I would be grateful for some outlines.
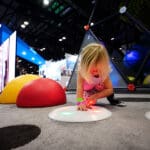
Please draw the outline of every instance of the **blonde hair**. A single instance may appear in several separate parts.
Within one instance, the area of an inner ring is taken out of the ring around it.
[[[90,73],[90,66],[91,68],[93,64],[95,68],[96,67],[97,67],[99,76],[102,80],[103,82],[109,74],[110,73],[109,58],[106,48],[101,44],[95,43],[91,43],[84,47],[82,51],[81,52],[80,58],[81,60],[79,66],[79,71],[81,75],[86,81],[91,82],[91,77],[92,75]]]

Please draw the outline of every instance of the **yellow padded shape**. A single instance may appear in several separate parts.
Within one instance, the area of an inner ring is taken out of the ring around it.
[[[0,95],[0,103],[7,104],[16,103],[17,97],[20,91],[26,83],[27,83],[36,79],[41,78],[41,77],[37,75],[27,74],[26,75],[22,75],[17,77],[9,82],[5,87]]]

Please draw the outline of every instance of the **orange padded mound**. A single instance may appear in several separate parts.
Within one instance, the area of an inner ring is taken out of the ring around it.
[[[66,103],[66,95],[64,90],[61,85],[57,82],[51,79],[43,78],[39,78],[41,79],[37,79],[28,83],[23,87],[18,95],[16,105],[19,107],[42,107],[51,106],[60,105]]]

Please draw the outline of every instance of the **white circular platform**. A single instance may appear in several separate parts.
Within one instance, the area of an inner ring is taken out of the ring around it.
[[[150,120],[150,111],[145,113],[145,117],[149,120]]]
[[[68,106],[64,107],[58,108],[48,114],[49,118],[54,120],[68,122],[88,122],[102,120],[110,117],[113,114],[110,111],[102,107],[99,107],[93,106],[92,109],[88,109],[88,111],[81,111],[77,110],[77,106]]]

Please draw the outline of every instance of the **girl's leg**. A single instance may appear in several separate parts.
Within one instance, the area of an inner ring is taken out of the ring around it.
[[[111,94],[111,95],[107,97],[107,99],[111,105],[125,106],[127,105],[123,104],[125,103],[117,99],[115,99],[114,94],[115,93]]]

